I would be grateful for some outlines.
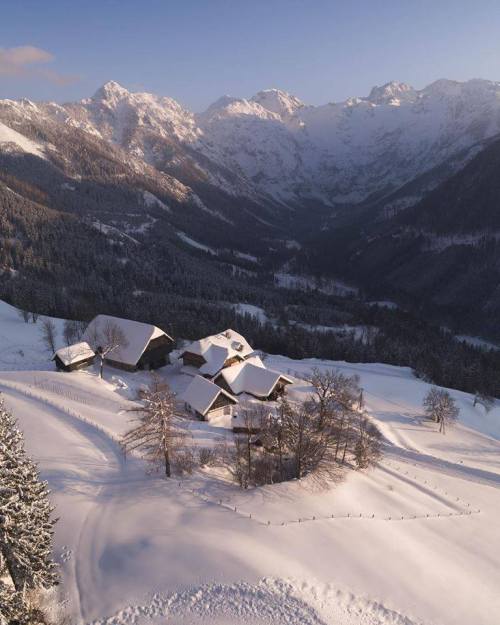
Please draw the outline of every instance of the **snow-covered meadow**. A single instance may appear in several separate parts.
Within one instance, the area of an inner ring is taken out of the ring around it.
[[[58,518],[54,545],[75,622],[113,625],[154,623],[228,625],[298,624],[313,625],[496,625],[500,612],[500,495],[500,401],[488,413],[466,393],[451,391],[461,410],[459,423],[444,436],[422,418],[422,399],[430,386],[414,377],[409,369],[377,364],[355,364],[309,360],[300,362],[269,354],[265,365],[297,378],[290,392],[300,397],[310,391],[301,379],[314,367],[335,367],[348,374],[358,373],[364,391],[367,410],[384,435],[384,455],[378,466],[366,472],[349,472],[344,480],[325,491],[307,480],[243,491],[205,470],[180,481],[147,474],[139,458],[124,457],[117,441],[128,426],[137,388],[147,382],[147,373],[132,374],[107,368],[102,381],[93,369],[68,374],[56,372],[40,338],[40,322],[26,324],[12,307],[0,303],[0,389],[24,431],[28,447],[49,483]],[[229,432],[208,423],[191,422],[192,436],[205,445]],[[188,382],[175,365],[159,370],[178,393]]]

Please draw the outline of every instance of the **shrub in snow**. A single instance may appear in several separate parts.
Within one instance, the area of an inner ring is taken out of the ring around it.
[[[213,464],[216,460],[216,452],[214,449],[207,447],[200,447],[198,450],[198,461],[200,466],[209,466]]]

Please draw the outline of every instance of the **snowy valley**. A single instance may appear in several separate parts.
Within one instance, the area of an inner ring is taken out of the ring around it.
[[[97,364],[82,371],[56,372],[49,352],[41,339],[42,316],[34,323],[25,323],[16,308],[0,303],[0,391],[24,433],[27,447],[49,484],[57,518],[54,556],[59,564],[73,622],[97,625],[146,625],[155,623],[233,625],[296,624],[313,625],[496,625],[500,611],[500,586],[498,519],[500,511],[500,403],[497,399],[488,410],[469,393],[450,391],[460,410],[459,421],[443,435],[423,415],[422,401],[431,385],[415,377],[409,368],[388,365],[292,359],[280,355],[261,354],[266,366],[292,379],[287,394],[300,400],[312,392],[307,380],[313,368],[359,375],[368,417],[382,435],[382,457],[376,465],[366,470],[346,472],[341,480],[326,487],[305,479],[243,490],[209,468],[197,469],[192,475],[167,479],[158,474],[148,475],[144,463],[135,455],[124,456],[118,441],[130,425],[130,409],[138,405],[137,391],[147,384],[150,374],[105,368],[104,379],[99,378]],[[196,445],[209,446],[233,435],[225,424],[188,420],[188,433]],[[182,365],[172,353],[172,363],[157,370],[160,377],[181,397],[191,378],[182,371]],[[62,342],[63,320],[54,320],[59,346]]]

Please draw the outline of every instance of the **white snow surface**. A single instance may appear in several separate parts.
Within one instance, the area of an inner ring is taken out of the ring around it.
[[[187,345],[184,351],[192,353],[203,357],[205,362],[200,368],[200,372],[204,375],[208,375],[213,376],[221,370],[227,360],[233,358],[244,359],[254,353],[253,349],[242,335],[231,329],[228,329],[220,333],[194,341]]]
[[[236,304],[231,304],[231,306],[238,314],[243,315],[247,314],[255,318],[262,323],[264,323],[268,320],[268,316],[263,308],[251,304],[243,303]]]
[[[213,255],[217,255],[218,251],[212,248],[193,239],[186,234],[180,231],[175,234],[183,241],[190,246],[201,250]]]
[[[486,350],[492,350],[490,349],[499,350],[500,346],[497,344],[478,337],[466,335],[456,335],[457,340],[461,341],[473,346],[482,348]]]
[[[171,211],[170,207],[163,202],[153,194],[146,190],[142,192],[143,196],[144,202],[147,207],[153,207],[157,206],[170,213]]]
[[[199,115],[187,110],[171,98],[145,93],[132,93],[114,81],[108,82],[90,98],[61,106],[54,103],[38,104],[2,100],[3,106],[13,109],[24,118],[41,115],[51,117],[111,142],[127,152],[134,166],[140,169],[152,165],[161,165],[165,157],[164,145],[168,143],[171,166],[194,168],[203,178],[231,195],[249,197],[260,202],[270,197],[285,205],[312,199],[332,206],[339,202],[357,202],[375,193],[395,189],[445,162],[455,172],[500,131],[500,82],[476,79],[463,82],[440,79],[420,90],[396,80],[373,88],[368,95],[315,106],[305,104],[295,96],[278,89],[268,89],[248,98],[221,97]],[[169,175],[169,195],[182,202],[197,203],[194,191]],[[391,208],[401,211],[418,196],[411,195],[396,201]],[[221,219],[229,220],[199,199],[200,208]]]
[[[26,153],[32,154],[40,158],[46,159],[46,157],[44,153],[43,146],[25,136],[1,122],[0,123],[0,149],[13,145],[16,149]]]
[[[86,341],[81,341],[81,342],[63,347],[57,350],[54,354],[54,356],[58,356],[64,365],[68,366],[77,362],[80,362],[95,355],[94,351]]]
[[[130,408],[135,406],[135,391],[149,379],[146,373],[128,373],[107,368],[103,381],[93,368],[68,374],[54,371],[49,355],[40,340],[40,322],[25,324],[12,307],[0,303],[0,390],[25,434],[27,446],[50,485],[56,516],[55,550],[74,623],[101,625],[270,625],[497,625],[500,611],[500,537],[497,524],[500,513],[500,401],[488,413],[466,393],[450,390],[461,410],[459,423],[444,436],[422,418],[422,399],[430,385],[414,377],[409,369],[379,364],[358,364],[313,360],[294,361],[284,357],[267,355],[265,365],[295,379],[290,394],[304,397],[310,390],[303,378],[315,367],[360,375],[368,413],[384,435],[384,457],[372,470],[347,473],[344,480],[323,489],[305,480],[243,491],[208,468],[180,481],[147,474],[140,458],[123,456],[117,440],[130,426]],[[190,420],[187,427],[197,444],[207,446],[219,440],[225,429]],[[174,364],[158,372],[180,394],[190,381]],[[56,321],[60,340],[61,321]]]
[[[268,369],[258,356],[255,360],[249,360],[233,365],[222,370],[219,375],[225,380],[231,390],[236,396],[245,393],[253,395],[257,397],[266,397],[270,395],[280,380],[283,379],[287,382],[292,383],[291,379],[279,372]]]
[[[96,347],[105,346],[107,341],[106,334],[107,327],[115,327],[121,331],[126,342],[122,345],[117,345],[108,355],[109,359],[129,365],[136,365],[147,347],[150,341],[161,336],[166,336],[170,338],[164,331],[154,325],[107,315],[98,315],[91,321],[84,334],[83,338],[89,343],[96,343]]]

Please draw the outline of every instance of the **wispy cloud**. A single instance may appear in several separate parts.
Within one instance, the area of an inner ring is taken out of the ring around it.
[[[45,67],[45,64],[53,62],[55,58],[54,55],[47,51],[33,46],[23,46],[8,48],[0,48],[0,76],[21,77],[38,77],[59,85],[68,84],[78,79],[73,76],[63,75],[49,68]]]

